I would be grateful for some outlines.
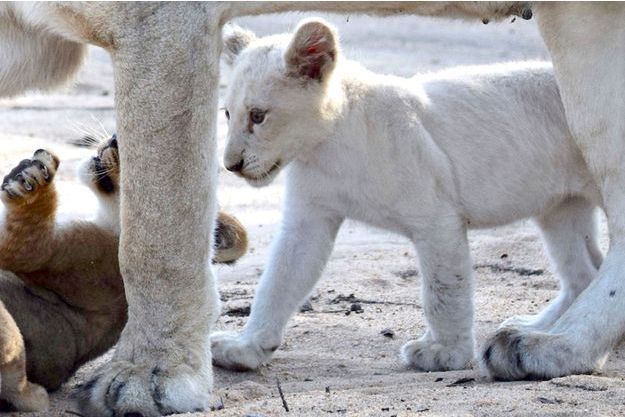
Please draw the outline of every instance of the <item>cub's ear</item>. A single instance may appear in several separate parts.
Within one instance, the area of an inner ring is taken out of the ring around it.
[[[252,32],[235,25],[227,25],[224,27],[223,42],[223,54],[224,60],[228,65],[232,65],[241,51],[245,49],[249,44],[256,40],[256,35]]]
[[[325,80],[335,67],[338,51],[337,36],[335,30],[325,22],[320,20],[311,20],[300,23],[285,53],[284,57],[288,74],[294,77],[311,79],[321,82]]]

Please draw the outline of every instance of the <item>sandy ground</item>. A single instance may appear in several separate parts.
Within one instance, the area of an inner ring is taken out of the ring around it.
[[[419,291],[420,281],[414,250],[406,239],[348,221],[340,231],[333,254],[322,280],[311,296],[312,311],[300,313],[289,323],[285,341],[270,364],[257,372],[237,373],[215,369],[214,403],[224,407],[210,414],[221,416],[270,416],[287,415],[276,386],[280,382],[291,415],[304,416],[331,415],[359,416],[542,415],[621,415],[625,413],[625,358],[622,349],[613,353],[602,372],[591,376],[574,376],[541,382],[492,383],[482,380],[477,369],[458,372],[421,373],[404,368],[397,355],[402,343],[423,333],[424,327]],[[360,16],[324,16],[339,27],[345,53],[376,71],[408,76],[420,71],[433,70],[453,65],[549,58],[533,21],[483,25],[410,17],[377,19]],[[0,102],[0,173],[42,145],[55,150],[63,159],[59,180],[67,194],[68,207],[84,212],[94,209],[86,190],[77,187],[73,169],[90,152],[70,144],[88,132],[115,131],[111,66],[107,54],[94,48],[85,67],[71,88],[49,95],[30,95]],[[507,316],[538,311],[557,294],[557,283],[541,247],[539,237],[529,221],[505,227],[469,233],[476,267],[476,329],[479,344]],[[219,194],[222,207],[238,216],[248,228],[251,242],[249,254],[233,267],[218,267],[219,285],[224,303],[218,329],[240,329],[245,322],[244,311],[250,303],[267,254],[267,248],[279,224],[283,179],[259,191],[222,170]],[[70,390],[111,354],[84,367],[54,396],[52,410],[39,416],[73,415],[76,406],[69,400]],[[238,23],[263,34],[292,29],[303,14],[240,19]],[[225,119],[219,115],[219,152],[224,147]],[[349,312],[355,302],[361,305],[362,313]],[[225,70],[221,91],[228,81]]]

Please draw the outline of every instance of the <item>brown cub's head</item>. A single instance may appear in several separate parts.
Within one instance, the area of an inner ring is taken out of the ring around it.
[[[119,195],[119,179],[120,175],[119,160],[118,143],[117,136],[114,134],[111,138],[102,142],[97,149],[96,155],[84,162],[80,169],[80,176],[83,182],[97,194],[104,195]]]

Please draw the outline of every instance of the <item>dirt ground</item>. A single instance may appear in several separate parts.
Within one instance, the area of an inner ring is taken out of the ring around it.
[[[424,323],[419,295],[420,278],[414,249],[406,239],[349,221],[342,228],[322,280],[311,296],[311,310],[297,314],[287,327],[286,338],[271,364],[256,372],[238,373],[215,369],[214,404],[220,410],[192,415],[239,416],[310,416],[331,415],[354,416],[513,416],[625,415],[625,353],[621,348],[612,354],[602,372],[592,376],[580,375],[539,382],[492,383],[481,379],[478,369],[455,372],[420,373],[403,367],[397,355],[402,344],[424,332]],[[518,21],[484,25],[411,17],[379,19],[353,15],[323,15],[340,29],[344,53],[376,71],[407,76],[454,65],[549,58],[533,21]],[[95,207],[86,190],[78,187],[73,169],[90,152],[71,143],[88,133],[99,135],[115,130],[111,64],[105,52],[94,48],[79,78],[70,88],[48,95],[31,94],[17,98],[0,100],[0,174],[41,146],[55,150],[63,160],[59,179],[66,194],[65,210],[87,212]],[[538,312],[557,292],[558,285],[544,254],[535,227],[528,221],[504,227],[470,232],[470,237],[475,266],[478,344],[509,315]],[[219,196],[222,208],[238,216],[248,229],[251,243],[249,253],[232,267],[216,267],[224,307],[217,329],[241,329],[267,254],[267,248],[279,224],[283,179],[264,189],[255,189],[221,169]],[[82,368],[53,398],[52,410],[39,416],[72,416],[77,408],[68,397],[74,386],[111,355],[107,355]],[[292,29],[301,18],[312,14],[290,14],[241,19],[237,22],[263,35]],[[220,153],[224,147],[225,119],[220,115],[218,136]],[[605,224],[602,220],[602,248],[606,249]],[[221,93],[228,81],[225,67]],[[279,397],[278,380],[285,399]]]

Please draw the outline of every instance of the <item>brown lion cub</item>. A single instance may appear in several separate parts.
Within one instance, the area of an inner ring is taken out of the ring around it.
[[[0,192],[5,211],[0,218],[0,398],[21,411],[36,411],[48,408],[48,398],[45,388],[55,390],[83,363],[105,352],[115,344],[126,322],[127,306],[118,261],[119,221],[119,164],[117,140],[115,136],[98,146],[97,155],[85,162],[80,169],[81,178],[97,196],[100,209],[93,220],[57,219],[57,193],[53,179],[59,165],[59,158],[46,150],[37,150],[31,159],[21,161],[4,179]],[[232,263],[246,252],[247,236],[242,225],[233,217],[220,212],[216,229],[216,249],[213,262]]]

